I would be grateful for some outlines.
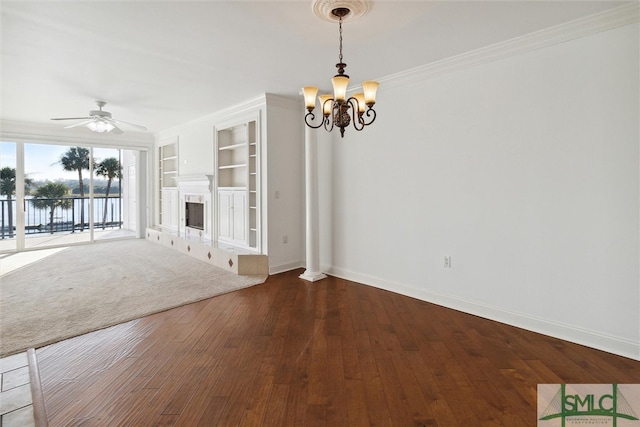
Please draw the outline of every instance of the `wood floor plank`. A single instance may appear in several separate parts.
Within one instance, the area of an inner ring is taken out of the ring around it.
[[[210,397],[205,403],[204,410],[196,425],[206,427],[211,426],[215,426],[219,425],[219,421],[222,414],[228,402],[229,398],[227,397]]]
[[[298,279],[299,270],[271,276],[265,284],[223,295],[67,340],[36,350],[49,426],[148,426],[159,425],[196,426],[427,426],[431,427],[482,426],[529,426],[536,415],[537,383],[640,383],[640,362],[577,345],[335,277],[312,283]]]
[[[320,404],[308,404],[307,407],[304,425],[310,427],[325,427],[329,426],[327,423],[327,410],[326,405]]]
[[[391,419],[393,425],[397,425],[410,420],[412,421],[406,425],[414,425],[412,409],[409,405],[408,398],[402,384],[400,382],[393,363],[391,359],[383,358],[377,358],[376,362],[378,369],[380,381]]]
[[[295,418],[292,419],[292,423],[285,422],[286,418],[285,417],[287,409],[294,407],[290,402],[289,398],[291,395],[290,391],[291,387],[287,384],[274,384],[268,399],[267,407],[271,409],[265,413],[262,425],[267,426],[271,425],[275,426],[286,425],[293,425]]]
[[[342,338],[338,335],[328,335],[326,341],[327,356],[328,360],[325,368],[326,388],[327,395],[326,398],[327,403],[326,407],[327,423],[330,426],[346,425],[345,422],[348,418],[348,414],[347,407],[344,403],[346,399],[346,389],[343,360]]]
[[[274,385],[273,376],[259,376],[250,393],[250,397],[247,403],[245,412],[239,424],[241,426],[252,426],[261,425],[266,413],[268,409],[267,404],[272,392]]]
[[[321,333],[316,333],[312,336],[311,355],[309,366],[308,404],[313,405],[326,405],[328,401],[328,365],[329,359],[327,347],[327,336]],[[324,328],[325,323],[325,319],[316,319],[316,330]]]
[[[369,413],[367,409],[366,398],[364,388],[363,381],[359,379],[347,379],[345,382],[345,388],[347,407],[347,425],[353,427],[367,426],[371,425],[371,421],[369,417]]]

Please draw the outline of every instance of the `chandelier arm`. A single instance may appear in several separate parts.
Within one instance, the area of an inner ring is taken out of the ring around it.
[[[362,123],[363,127],[372,124],[375,120],[377,116],[377,115],[376,111],[371,107],[369,107],[363,115],[365,115],[368,117],[372,117],[370,121],[366,123],[362,117],[361,115],[358,120]]]
[[[334,126],[334,122],[330,117],[326,117],[324,121],[324,127],[326,131],[330,132],[333,130]]]
[[[358,131],[364,130],[365,124],[361,118],[361,116],[358,112],[359,110],[358,108],[359,104],[358,100],[354,97],[350,97],[347,102],[351,109],[351,114],[353,127]],[[360,126],[357,125],[360,124]]]
[[[319,124],[315,125],[312,123],[315,118],[315,114],[312,112],[308,112],[305,116],[305,121],[306,125],[310,127],[310,128],[317,129],[324,125],[325,121],[324,116]]]
[[[326,131],[331,132],[333,129],[335,125],[334,116],[335,118],[335,111],[339,104],[335,101],[331,101],[332,103],[331,111],[329,115],[330,116],[325,117],[324,123],[324,127]],[[330,101],[325,101],[328,102]]]

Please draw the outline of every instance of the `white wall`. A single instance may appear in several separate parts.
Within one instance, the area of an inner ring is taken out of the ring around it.
[[[377,122],[361,133],[349,128],[344,138],[320,145],[322,265],[330,273],[631,357],[640,359],[639,88],[638,23],[489,62],[406,83],[389,81],[379,91]],[[453,268],[443,268],[443,256],[451,255]]]
[[[266,171],[268,186],[263,186],[263,203],[267,205],[268,218],[263,218],[264,223],[268,222],[269,262],[271,274],[296,268],[304,264],[305,231],[304,196],[304,133],[302,113],[304,109],[301,98],[295,102],[285,102],[271,97],[272,101],[267,109],[267,130],[268,152],[263,154],[263,165],[266,159]],[[282,241],[286,235],[287,242]]]
[[[203,173],[212,173],[214,166],[214,124],[207,121],[198,121],[181,127],[179,134],[179,156],[179,175],[191,175]]]

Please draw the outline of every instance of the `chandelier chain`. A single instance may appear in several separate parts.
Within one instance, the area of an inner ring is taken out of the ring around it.
[[[343,44],[342,27],[342,17],[340,17],[339,20],[339,63],[342,63],[343,61],[342,42]]]

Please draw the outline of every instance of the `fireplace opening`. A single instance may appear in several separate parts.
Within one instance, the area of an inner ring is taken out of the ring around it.
[[[186,226],[194,229],[204,230],[204,204],[200,203],[186,202],[185,210]]]

